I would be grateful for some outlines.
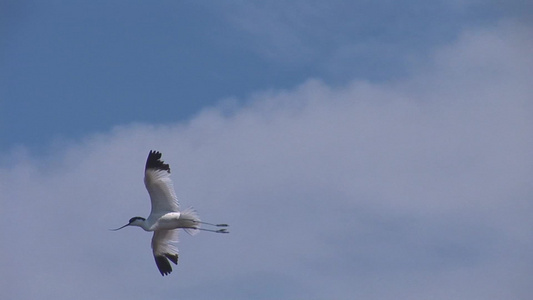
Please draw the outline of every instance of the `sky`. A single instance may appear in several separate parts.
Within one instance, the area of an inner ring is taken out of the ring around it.
[[[239,1],[4,1],[0,1],[0,239],[0,299],[466,299],[530,299],[533,295],[533,218],[533,156],[533,25],[528,17],[533,8],[527,1],[290,1],[249,2]],[[108,231],[150,211],[148,195],[142,182],[146,156],[151,149],[161,151],[170,168],[181,207],[194,207],[205,222],[229,223],[231,234],[180,234],[180,261],[170,276],[160,277],[150,250],[151,235],[137,228]]]

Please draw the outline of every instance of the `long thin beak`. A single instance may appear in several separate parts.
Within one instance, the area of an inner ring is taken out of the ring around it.
[[[130,225],[131,224],[127,224],[119,228],[115,229],[109,229],[112,231],[116,231],[121,229]]]

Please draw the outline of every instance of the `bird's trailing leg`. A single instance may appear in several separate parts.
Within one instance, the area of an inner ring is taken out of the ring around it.
[[[201,228],[193,227],[183,227],[186,229],[198,230],[210,232],[219,233],[229,233],[226,228],[215,230]]]
[[[230,225],[226,224],[215,224],[206,222],[198,221],[195,220],[194,222],[196,223],[208,225],[219,227],[227,227]]]
[[[213,229],[208,229],[197,227],[186,227],[184,228],[189,229],[198,230],[211,232],[218,233],[229,233],[229,232],[226,228],[218,229],[219,230]],[[230,225],[226,224],[217,224],[205,222],[197,220],[188,220],[195,224],[201,224],[208,225],[216,227],[227,227]]]

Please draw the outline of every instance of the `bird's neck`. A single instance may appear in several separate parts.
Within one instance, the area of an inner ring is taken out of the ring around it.
[[[149,222],[143,221],[139,221],[132,224],[130,225],[132,226],[136,226],[141,228],[146,231],[150,231],[150,226],[151,228],[150,224],[147,223]]]

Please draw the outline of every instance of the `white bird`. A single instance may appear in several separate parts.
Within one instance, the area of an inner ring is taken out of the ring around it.
[[[170,176],[170,167],[161,160],[162,153],[156,151],[150,151],[146,162],[144,182],[151,199],[151,212],[147,219],[140,217],[134,217],[129,220],[128,224],[116,229],[112,229],[114,232],[128,226],[138,226],[145,230],[154,232],[151,244],[155,261],[161,275],[165,276],[172,272],[172,268],[169,260],[177,265],[178,259],[178,249],[174,244],[178,241],[178,229],[182,228],[191,234],[195,234],[199,230],[208,231],[218,233],[228,233],[226,228],[216,230],[200,228],[200,224],[222,227],[227,227],[227,224],[214,224],[201,221],[195,211],[191,208],[183,211],[179,211],[179,205]]]

